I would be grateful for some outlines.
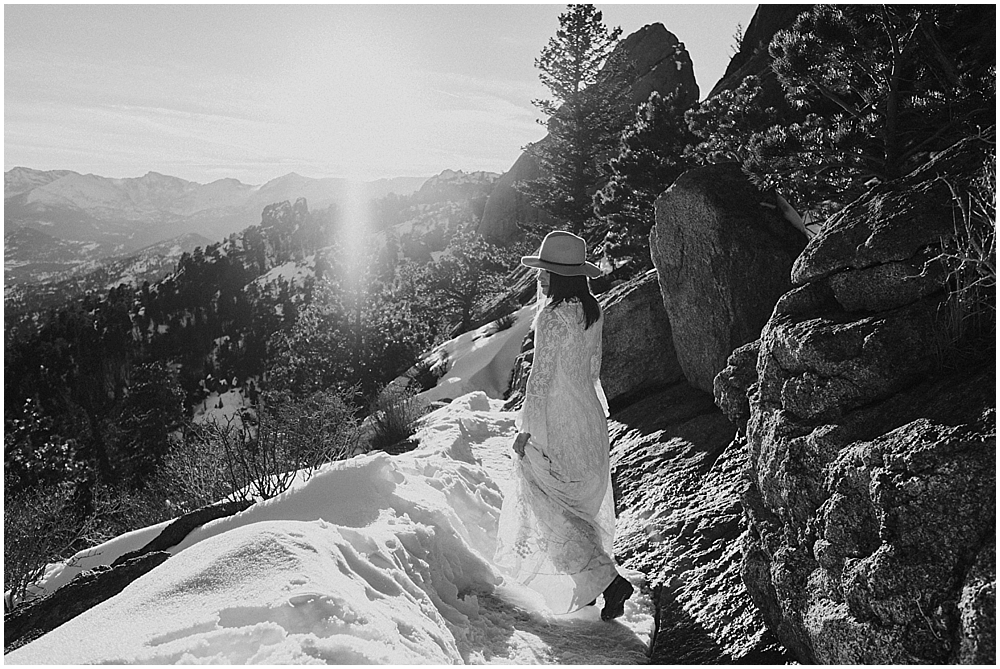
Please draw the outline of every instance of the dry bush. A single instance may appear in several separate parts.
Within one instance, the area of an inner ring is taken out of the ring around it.
[[[407,374],[418,386],[420,391],[424,391],[434,387],[441,378],[447,373],[449,366],[449,357],[447,351],[442,349],[438,353],[421,358],[411,369]]]
[[[113,486],[97,482],[90,486],[89,514],[85,516],[78,512],[81,492],[76,483],[68,483],[38,486],[9,495],[5,493],[4,526],[4,588],[8,592],[5,601],[8,606],[32,594],[33,587],[44,574],[47,565],[69,559],[68,565],[72,566],[72,555],[133,530],[154,525],[178,515],[177,509],[168,504],[154,485],[138,491],[126,486]]]
[[[424,410],[422,403],[417,399],[415,389],[405,386],[390,384],[379,393],[370,408],[370,418],[372,431],[371,448],[393,452],[407,449],[400,447],[416,432],[418,420],[422,417]]]
[[[517,312],[510,312],[499,317],[492,322],[490,329],[490,335],[498,333],[511,328],[517,323]]]
[[[190,426],[181,441],[166,455],[157,473],[157,482],[166,499],[166,503],[177,510],[179,514],[190,512],[223,499],[233,492],[232,484],[228,476],[225,454],[219,443],[208,436],[210,431],[199,426]]]
[[[224,490],[236,499],[271,498],[288,489],[300,469],[307,479],[318,468],[328,462],[349,457],[353,453],[359,437],[359,427],[352,408],[337,393],[330,391],[318,391],[299,401],[282,395],[268,395],[262,406],[254,410],[245,409],[225,423],[209,422],[194,432],[194,438],[202,443],[193,448],[208,459],[212,467],[226,484]],[[192,473],[185,478],[190,484],[189,492],[212,490],[211,483]]]
[[[70,509],[75,489],[73,484],[43,485],[4,495],[4,568],[5,610],[25,598],[43,575],[48,564],[65,558],[88,528],[81,527],[77,517]]]
[[[995,335],[996,305],[996,174],[994,161],[987,161],[984,171],[969,189],[961,189],[946,181],[951,192],[955,217],[955,231],[952,237],[942,241],[943,252],[938,256],[948,271],[949,296],[944,314],[950,347],[958,346],[972,338],[974,347],[976,341],[985,338],[992,341]]]

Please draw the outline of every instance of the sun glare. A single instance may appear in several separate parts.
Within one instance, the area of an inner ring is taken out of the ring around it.
[[[365,286],[361,285],[365,275],[366,253],[366,245],[369,228],[369,220],[367,186],[364,182],[357,179],[348,179],[343,202],[343,215],[340,226],[341,242],[344,248],[346,261],[345,278],[352,289],[363,290]]]

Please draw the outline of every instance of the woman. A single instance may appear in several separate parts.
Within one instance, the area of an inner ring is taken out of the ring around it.
[[[520,416],[512,488],[504,500],[501,512],[496,561],[519,581],[542,594],[553,613],[567,613],[593,603],[603,590],[606,603],[600,615],[606,621],[620,616],[633,589],[630,583],[619,575],[612,558],[615,521],[610,475],[606,401],[599,379],[603,317],[599,305],[589,289],[587,278],[600,277],[600,269],[586,260],[586,241],[568,232],[556,231],[546,236],[537,256],[523,256],[521,264],[539,269],[540,305],[535,322],[535,352]]]

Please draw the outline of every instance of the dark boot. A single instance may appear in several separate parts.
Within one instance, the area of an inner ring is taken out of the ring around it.
[[[604,591],[604,595],[605,605],[601,612],[601,616],[602,620],[608,621],[621,616],[624,612],[624,602],[633,594],[634,589],[630,582],[618,574],[615,579]]]

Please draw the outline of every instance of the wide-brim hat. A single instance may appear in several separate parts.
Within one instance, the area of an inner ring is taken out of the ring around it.
[[[577,276],[584,275],[595,280],[603,274],[598,266],[586,261],[586,243],[584,239],[574,234],[564,231],[553,231],[544,238],[537,256],[522,256],[521,263],[525,266],[542,269],[565,276]]]

